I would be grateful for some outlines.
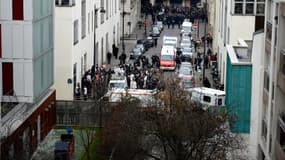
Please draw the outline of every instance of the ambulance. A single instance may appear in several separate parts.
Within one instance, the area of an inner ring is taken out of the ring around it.
[[[204,87],[196,87],[189,90],[190,91],[192,95],[191,96],[191,100],[195,102],[201,103],[202,104],[204,109],[206,109],[214,107],[218,108],[220,107],[224,107],[225,105],[225,98],[226,94],[225,91],[218,90],[210,88]]]
[[[161,51],[160,58],[160,69],[163,70],[175,70],[176,66],[176,52],[173,46],[163,46]]]

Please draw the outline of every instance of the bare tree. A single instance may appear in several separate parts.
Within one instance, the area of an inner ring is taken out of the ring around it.
[[[156,95],[156,102],[152,107],[141,108],[138,103],[134,103],[127,100],[117,105],[112,116],[104,129],[102,135],[102,154],[104,154],[106,159],[144,159],[167,160],[220,160],[227,159],[229,152],[242,147],[239,138],[229,131],[228,122],[229,115],[222,113],[203,110],[201,105],[193,103],[189,99],[189,93],[180,90],[175,81],[167,80],[165,90]]]
[[[96,134],[96,131],[94,127],[82,127],[82,128],[78,130],[78,134],[80,139],[81,144],[83,147],[86,154],[87,160],[91,160],[93,156],[92,153],[92,152],[90,147],[93,142],[94,138]]]

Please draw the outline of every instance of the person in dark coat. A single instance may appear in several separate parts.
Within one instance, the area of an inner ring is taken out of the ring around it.
[[[116,48],[115,44],[112,44],[112,53],[115,58],[115,54]]]
[[[120,64],[125,64],[126,56],[126,55],[127,54],[123,53],[119,56]]]
[[[155,38],[154,39],[154,46],[157,47],[157,40],[159,39]]]
[[[207,77],[205,77],[203,81],[203,86],[209,88],[211,88],[211,85]]]
[[[119,48],[117,47],[115,47],[115,53],[114,51],[115,55],[114,55],[117,60],[118,56]]]
[[[109,65],[111,63],[111,59],[112,55],[109,51],[107,54],[107,59]]]

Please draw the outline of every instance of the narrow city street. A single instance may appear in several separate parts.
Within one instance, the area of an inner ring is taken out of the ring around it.
[[[160,55],[160,54],[162,47],[163,40],[163,36],[174,36],[178,37],[178,40],[180,40],[180,35],[181,28],[178,28],[178,25],[175,25],[173,29],[171,25],[170,25],[169,29],[168,26],[164,24],[164,28],[157,40],[157,46],[151,48],[143,54],[150,60],[153,55],[161,56]],[[133,33],[128,37],[126,37],[124,41],[125,45],[125,49],[127,56],[127,62],[129,58],[130,57],[131,51],[134,47],[137,41],[137,40],[142,39],[145,37],[145,26],[142,26],[140,29],[138,25],[137,26]],[[195,87],[203,86],[202,83],[202,69],[197,71],[195,71],[194,66],[193,64],[193,68],[195,79]],[[114,67],[118,67],[120,62],[119,59],[115,59],[112,55],[111,64],[106,67],[113,69]],[[210,67],[205,69],[205,75],[209,80],[211,84],[211,85],[213,89],[213,81]],[[203,37],[205,34],[204,35],[205,27],[205,22],[199,22],[199,37]],[[204,47],[202,43],[197,49],[197,50],[198,51],[192,54],[194,58],[197,57],[197,53],[198,52],[202,53],[203,55],[204,51]],[[175,78],[175,72],[171,72],[167,71],[169,72],[164,72],[166,77],[171,77]],[[148,36],[152,26],[151,24],[147,24],[146,29],[147,34]],[[119,47],[119,54],[121,54],[122,50],[122,41]],[[148,16],[148,22],[151,22],[151,16]],[[205,51],[206,53],[204,54],[207,54],[208,46],[207,46]]]

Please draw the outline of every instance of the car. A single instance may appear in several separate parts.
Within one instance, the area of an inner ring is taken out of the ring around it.
[[[152,37],[148,37],[145,39],[141,39],[137,40],[137,44],[143,44],[146,51],[150,48],[154,46],[154,41]]]
[[[180,88],[185,90],[190,89],[194,87],[195,87],[195,79],[194,78],[190,79],[192,78],[178,78],[178,80]]]
[[[194,80],[195,78],[194,77],[192,68],[186,67],[180,67],[177,71],[176,73],[178,74],[178,78],[183,80],[184,81],[188,82],[191,81],[192,83],[193,84],[195,80]]]
[[[140,48],[143,55],[146,51],[146,50],[143,44],[137,44],[136,43],[135,48]]]
[[[158,27],[157,26],[153,26],[151,32],[150,31],[150,36],[155,37],[159,37],[160,35],[160,31]]]
[[[188,68],[192,69],[192,63],[190,62],[181,62],[180,67],[181,68]]]
[[[139,59],[141,57],[142,53],[141,49],[139,48],[133,48],[133,50],[131,52],[130,59]]]
[[[182,48],[182,61],[190,61],[191,62],[192,61],[193,53],[193,49],[191,48]]]
[[[163,22],[161,21],[157,21],[156,23],[156,27],[157,25],[160,29],[161,32],[164,28]]]
[[[183,48],[187,48],[191,47],[191,41],[188,37],[188,39],[182,39],[180,43],[180,47]]]

